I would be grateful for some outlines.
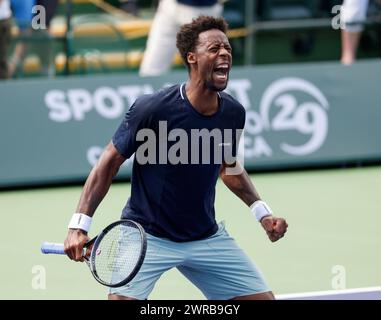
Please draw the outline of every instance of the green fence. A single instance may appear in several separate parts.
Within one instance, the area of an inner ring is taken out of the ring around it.
[[[228,91],[244,105],[247,111],[244,141],[244,158],[246,168],[261,170],[318,165],[327,165],[357,161],[381,160],[381,115],[380,88],[381,60],[360,62],[348,68],[335,63],[265,66],[236,68],[232,73]],[[119,75],[84,77],[70,77],[65,79],[13,81],[0,83],[0,186],[4,187],[80,181],[85,178],[104,147],[108,143],[126,111],[139,95],[152,92],[166,85],[186,81],[186,72],[175,72],[165,77],[155,78],[142,78],[132,75]],[[129,177],[131,161],[127,161],[120,173],[120,177]]]

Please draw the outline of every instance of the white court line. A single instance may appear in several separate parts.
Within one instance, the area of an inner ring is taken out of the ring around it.
[[[319,291],[313,292],[298,293],[286,294],[282,294],[276,295],[276,299],[283,300],[291,300],[289,299],[298,300],[361,300],[365,299],[367,300],[371,299],[376,300],[381,300],[381,287],[368,287],[366,288],[360,288],[340,290]]]

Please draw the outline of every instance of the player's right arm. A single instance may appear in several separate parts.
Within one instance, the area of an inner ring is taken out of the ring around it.
[[[141,142],[136,141],[137,132],[142,128],[150,128],[150,119],[153,116],[155,107],[160,106],[160,101],[151,97],[151,95],[146,95],[138,98],[129,109],[116,131],[112,139],[102,154],[98,162],[89,175],[84,186],[77,208],[77,213],[82,213],[92,217],[96,209],[107,193],[114,177],[117,173],[122,163],[133,155]],[[80,229],[70,229],[64,243],[64,249],[69,258],[76,261],[83,261],[82,252],[84,244],[89,240],[86,232]]]
[[[96,209],[107,193],[111,185],[113,179],[122,164],[127,159],[119,153],[112,142],[110,142],[102,154],[97,163],[89,174],[82,191],[76,212],[85,214],[92,217]],[[86,232],[80,229],[69,229],[67,236],[64,242],[64,249],[69,258],[76,261],[83,261],[82,252],[84,245],[89,239]]]

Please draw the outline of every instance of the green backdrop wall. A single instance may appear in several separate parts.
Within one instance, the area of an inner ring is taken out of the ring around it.
[[[381,88],[380,84],[381,60],[367,60],[348,67],[335,63],[259,66],[233,69],[227,91],[243,104],[247,112],[244,140],[244,164],[247,169],[268,169],[336,164],[341,162],[375,160],[381,159]],[[86,177],[104,147],[108,143],[128,108],[139,95],[152,92],[166,85],[187,81],[186,72],[174,72],[165,77],[151,78],[140,78],[132,74],[19,81],[0,82],[0,187],[18,186],[81,180]],[[129,177],[131,161],[127,161],[120,172],[120,177]]]

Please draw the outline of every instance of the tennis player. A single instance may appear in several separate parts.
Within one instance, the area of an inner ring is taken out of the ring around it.
[[[156,282],[165,271],[175,267],[210,299],[275,299],[257,266],[243,251],[228,233],[223,223],[216,223],[214,204],[216,183],[219,176],[231,191],[245,202],[273,242],[283,237],[287,229],[286,221],[273,215],[269,206],[262,201],[245,170],[232,170],[233,174],[229,174],[229,169],[240,168],[238,161],[215,161],[216,148],[193,147],[189,142],[193,133],[205,129],[216,132],[238,131],[243,129],[245,121],[245,110],[239,102],[222,91],[226,88],[232,63],[231,47],[226,35],[227,25],[224,19],[202,16],[183,26],[177,35],[177,46],[188,68],[189,78],[186,83],[169,87],[152,94],[139,97],[128,112],[85,183],[77,209],[69,224],[69,229],[65,244],[65,251],[71,260],[82,261],[82,248],[89,239],[87,235],[94,212],[106,194],[121,164],[135,153],[133,166],[131,195],[123,211],[122,217],[138,221],[147,232],[147,253],[141,269],[134,279],[124,287],[110,288],[109,299],[147,299]],[[176,144],[180,159],[177,164],[172,163],[170,157]],[[218,143],[219,147],[239,145],[234,134],[231,142]],[[210,156],[210,163],[200,162],[204,155]],[[162,158],[163,149],[168,153],[168,157]],[[167,137],[160,132],[164,127]],[[142,163],[141,159],[151,160]],[[189,140],[183,139],[185,133]],[[160,139],[152,140],[157,135]]]

